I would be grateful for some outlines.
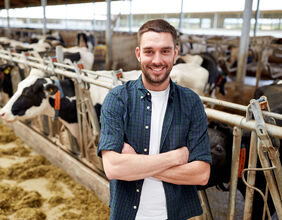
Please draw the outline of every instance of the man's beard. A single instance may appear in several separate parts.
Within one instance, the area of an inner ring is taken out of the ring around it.
[[[149,83],[157,85],[157,84],[161,84],[166,81],[170,74],[172,67],[166,70],[165,74],[160,77],[153,77],[155,78],[151,77],[151,76],[143,65],[141,65],[141,69],[143,74],[145,78]]]

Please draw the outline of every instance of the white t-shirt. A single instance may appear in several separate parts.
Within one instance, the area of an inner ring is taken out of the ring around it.
[[[163,220],[167,219],[167,212],[166,199],[162,181],[159,180],[152,177],[148,178],[145,178],[142,188],[139,206],[136,217],[136,220]],[[162,129],[164,117],[165,115],[170,87],[169,86],[166,90],[162,91],[150,91],[151,95],[152,107],[151,119],[150,138],[149,155],[159,154]]]

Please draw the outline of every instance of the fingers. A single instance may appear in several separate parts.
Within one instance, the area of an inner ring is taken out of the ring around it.
[[[129,143],[124,143],[122,151],[122,154],[136,154],[136,152],[133,147],[128,144]]]
[[[189,151],[187,147],[185,146],[182,147],[177,149],[176,150],[176,155],[178,159],[179,164],[184,164],[188,163],[189,155]]]

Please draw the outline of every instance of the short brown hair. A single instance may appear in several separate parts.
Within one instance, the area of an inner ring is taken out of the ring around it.
[[[163,33],[161,32],[169,33],[171,34],[173,39],[174,45],[176,45],[177,41],[177,33],[175,28],[170,24],[166,21],[162,19],[156,19],[154,20],[150,20],[143,24],[139,29],[137,34],[138,44],[139,46],[140,44],[141,37],[145,32],[154,31],[152,32]]]

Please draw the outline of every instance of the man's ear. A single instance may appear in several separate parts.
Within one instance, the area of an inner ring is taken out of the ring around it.
[[[48,84],[44,86],[44,91],[45,91],[51,95],[57,94],[55,93],[58,91],[58,87],[56,85],[52,84]]]
[[[178,45],[176,45],[174,51],[174,63],[175,63],[178,56],[178,52],[179,50]]]
[[[135,52],[137,60],[140,62],[140,48],[138,47],[137,46]]]

